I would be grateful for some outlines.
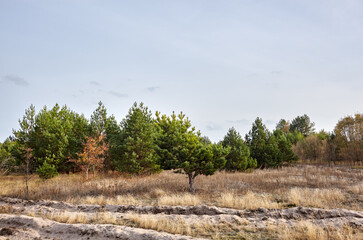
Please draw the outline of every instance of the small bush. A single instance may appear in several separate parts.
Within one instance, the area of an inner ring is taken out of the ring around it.
[[[39,166],[39,167],[36,171],[41,179],[46,180],[54,177],[58,175],[58,173],[55,167],[55,165],[49,164],[48,165],[47,161],[44,161],[42,166]]]

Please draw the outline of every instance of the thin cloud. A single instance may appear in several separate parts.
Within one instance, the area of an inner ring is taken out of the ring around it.
[[[156,86],[153,87],[148,87],[147,90],[151,92],[154,92],[158,89],[160,88]]]
[[[90,81],[90,83],[91,85],[100,86],[100,83],[95,81]]]
[[[272,120],[267,120],[266,119],[265,124],[269,125],[273,125],[276,124],[276,121]]]
[[[211,123],[207,125],[206,128],[208,131],[215,131],[220,130],[223,128],[221,126],[213,124],[214,123]]]
[[[126,94],[113,91],[109,91],[109,95],[110,94],[117,97],[121,98],[125,98],[129,96]]]
[[[7,75],[3,77],[4,81],[4,82],[8,82],[13,83],[16,85],[21,86],[28,86],[29,84],[29,82],[28,82],[21,77],[14,75]]]
[[[248,125],[252,124],[252,121],[248,119],[242,118],[244,119],[234,120],[229,120],[228,122],[233,124],[237,124]]]

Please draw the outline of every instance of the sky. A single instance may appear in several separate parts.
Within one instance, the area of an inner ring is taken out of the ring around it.
[[[0,0],[0,141],[4,141],[19,126],[18,121],[32,103],[38,111],[45,106],[52,107],[57,103],[89,117],[96,108],[99,101],[103,102],[109,113],[114,115],[119,123],[123,119],[134,102],[143,102],[152,112],[159,111],[164,114],[183,111],[190,119],[193,125],[213,141],[220,141],[230,128],[235,127],[243,137],[250,130],[255,117],[260,117],[269,129],[273,130],[280,119],[291,120],[306,113],[315,124],[316,130],[332,131],[339,120],[345,116],[363,112],[363,0],[272,0],[151,0],[97,0]]]

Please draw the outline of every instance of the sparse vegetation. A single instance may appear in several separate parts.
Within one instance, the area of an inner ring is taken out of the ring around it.
[[[308,239],[309,240],[338,240],[359,239],[363,236],[362,233],[356,233],[356,230],[348,225],[338,228],[331,226],[326,226],[324,227],[316,225],[309,221],[301,221],[294,224],[296,225],[290,226],[282,224],[278,225],[270,225],[269,230],[269,234],[275,235],[276,233],[278,239],[285,240],[295,239],[304,240]]]
[[[94,181],[83,183],[81,174],[62,174],[45,182],[41,181],[37,176],[33,177],[29,183],[30,189],[29,198],[35,200],[46,199],[50,200],[67,201],[72,203],[105,204],[181,205],[192,205],[203,204],[239,208],[255,208],[262,207],[271,208],[291,206],[305,206],[331,208],[335,207],[362,210],[361,201],[362,197],[361,184],[363,180],[362,170],[343,167],[319,167],[302,165],[298,167],[286,167],[278,169],[256,170],[251,173],[240,173],[218,172],[212,176],[201,176],[196,186],[195,194],[188,193],[189,187],[184,175],[177,174],[170,171],[165,171],[156,175],[132,177],[101,175],[96,177]],[[19,198],[25,198],[22,176],[0,176],[0,195]]]
[[[341,119],[333,134],[322,131],[315,133],[310,118],[306,115],[294,119],[291,124],[283,118],[271,133],[258,117],[253,124],[251,130],[244,140],[236,130],[231,128],[221,143],[213,143],[193,128],[189,119],[182,113],[168,117],[157,112],[154,120],[151,112],[142,104],[135,103],[124,120],[119,125],[113,116],[107,117],[106,109],[101,102],[89,120],[69,110],[66,106],[61,109],[57,104],[51,111],[45,107],[36,115],[34,105],[28,109],[20,124],[20,130],[14,131],[14,136],[0,145],[0,196],[35,200],[29,208],[13,205],[4,200],[0,208],[0,214],[23,214],[69,224],[109,224],[136,227],[170,233],[215,239],[247,239],[252,238],[293,239],[354,239],[362,233],[357,227],[342,224],[330,225],[324,220],[306,217],[302,219],[292,213],[291,217],[273,219],[272,215],[279,211],[296,211],[305,207],[332,209],[338,208],[362,211],[363,174],[359,166],[361,162],[361,115]],[[71,211],[49,207],[53,204],[43,200],[54,200],[70,203]],[[268,213],[272,214],[257,218],[247,218],[246,216]],[[110,207],[117,207],[120,211],[109,211]],[[90,206],[83,204],[91,204],[92,210],[82,211]],[[45,204],[36,206],[38,200]],[[219,214],[226,210],[234,212]],[[350,166],[344,165],[346,159]],[[90,170],[93,174],[89,179]]]

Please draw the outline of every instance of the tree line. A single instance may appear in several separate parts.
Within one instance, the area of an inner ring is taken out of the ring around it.
[[[354,165],[361,165],[363,161],[363,114],[356,114],[352,116],[346,116],[338,121],[333,132],[327,132],[323,130],[316,132],[312,132],[295,143],[293,147],[294,152],[297,154],[302,162],[313,163],[323,163],[331,165],[339,164]]]
[[[34,172],[44,179],[55,177],[58,173],[83,172],[86,179],[100,171],[116,171],[137,175],[150,174],[172,169],[188,176],[191,191],[194,191],[194,179],[199,175],[210,175],[219,170],[234,171],[245,171],[249,169],[260,168],[277,167],[295,162],[300,158],[303,161],[326,161],[330,162],[345,161],[362,162],[362,114],[357,114],[353,117],[347,117],[339,121],[333,133],[314,132],[314,124],[307,115],[299,116],[290,122],[283,119],[279,122],[274,130],[270,132],[259,117],[254,121],[248,134],[243,138],[235,128],[230,128],[222,140],[217,143],[213,143],[193,127],[190,120],[182,112],[178,114],[173,113],[169,116],[156,111],[155,115],[142,103],[134,103],[124,119],[119,124],[113,115],[109,115],[103,103],[99,102],[98,106],[89,119],[71,110],[66,106],[61,107],[57,104],[51,109],[45,107],[37,113],[33,105],[26,109],[25,114],[19,121],[19,129],[13,130],[13,134],[0,145],[0,170],[3,174],[11,172],[24,172],[27,176]]]

